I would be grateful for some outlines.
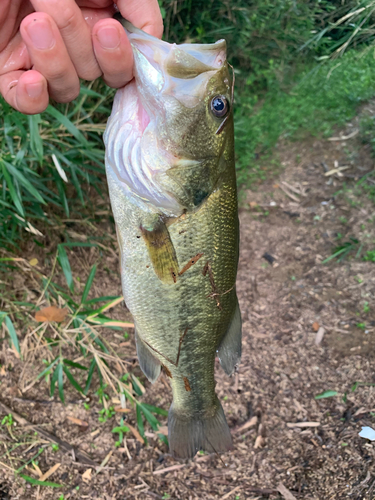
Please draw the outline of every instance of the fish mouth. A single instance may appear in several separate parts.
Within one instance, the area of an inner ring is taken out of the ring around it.
[[[212,76],[216,72],[226,63],[226,40],[220,40],[213,44],[172,44],[158,39],[136,28],[126,21],[123,23],[132,46],[134,58],[134,72],[138,87],[142,89],[140,93],[142,104],[151,114],[155,105],[159,104],[162,98],[172,97],[178,100],[181,105],[190,108],[196,106],[204,97],[207,83]]]

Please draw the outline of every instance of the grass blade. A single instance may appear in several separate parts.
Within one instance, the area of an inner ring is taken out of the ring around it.
[[[93,358],[89,368],[88,375],[86,382],[85,389],[84,387],[83,394],[86,395],[87,395],[88,392],[90,387],[94,371],[95,367],[97,366],[95,358],[94,360]]]
[[[4,163],[2,161],[2,165],[3,175],[6,182],[7,188],[8,186],[10,196],[16,208],[20,215],[25,216],[24,209],[21,201],[16,191],[8,171]],[[3,189],[5,189],[5,186],[3,186]]]
[[[50,393],[51,397],[53,396],[55,391],[56,383],[58,379],[59,374],[59,370],[60,364],[58,364],[55,369],[51,378],[50,387]]]
[[[165,416],[168,416],[168,411],[162,408],[157,407],[144,403],[141,405],[151,412],[154,413]]]
[[[38,480],[26,475],[22,474],[20,474],[20,478],[21,477],[26,481],[31,484],[41,486],[45,486],[57,488],[63,487],[64,486],[60,484],[47,481],[42,481]]]
[[[37,376],[37,380],[41,378],[48,373],[59,360],[59,357],[58,357],[53,361]]]
[[[53,106],[49,105],[45,111],[49,114],[64,126],[84,147],[90,147],[90,145],[86,139],[83,135],[72,122],[68,118],[55,108]]]
[[[143,422],[142,413],[140,406],[140,404],[137,404],[136,409],[136,413],[137,423],[138,429],[140,434],[144,440],[145,444],[147,444],[147,440],[144,433],[144,426]]]
[[[67,359],[63,359],[63,363],[72,367],[82,370],[88,370],[88,368],[80,364]]]
[[[60,363],[57,368],[58,368],[58,388],[60,400],[64,403],[65,403],[64,393],[63,380],[63,367],[62,363]]]
[[[69,381],[72,385],[78,392],[83,393],[83,389],[82,388],[74,378],[70,371],[69,370],[66,366],[63,366],[63,370],[67,377]]]
[[[153,430],[155,431],[158,429],[160,424],[159,423],[157,419],[152,414],[143,404],[139,404],[137,407],[137,410],[139,406],[144,415],[146,419],[149,423]]]
[[[95,263],[91,270],[84,289],[81,300],[81,304],[85,302],[87,298],[93,282],[96,272],[97,267]]]
[[[5,323],[7,327],[12,343],[18,353],[19,355],[20,353],[20,349],[17,335],[13,324],[9,316],[5,316]]]
[[[58,247],[58,260],[61,266],[67,282],[68,286],[72,293],[73,291],[74,293],[74,283],[71,269],[68,257],[65,249],[63,244],[59,244]]]
[[[43,149],[43,142],[40,135],[39,130],[39,125],[41,121],[40,113],[36,115],[30,115],[28,116],[30,136],[30,143],[31,149],[34,154],[37,158],[41,166],[42,165],[44,152]]]
[[[315,396],[315,399],[320,399],[332,397],[336,396],[338,393],[337,391],[329,390]]]

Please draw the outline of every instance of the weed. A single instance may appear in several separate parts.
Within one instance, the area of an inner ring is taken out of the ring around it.
[[[374,250],[368,251],[366,253],[363,258],[364,261],[375,262],[375,248]]]
[[[55,217],[60,214],[70,215],[69,199],[77,199],[83,205],[90,204],[90,195],[93,189],[101,193],[104,154],[101,138],[98,132],[104,131],[103,117],[108,115],[111,109],[104,106],[111,98],[114,92],[98,82],[94,86],[99,92],[92,90],[93,84],[88,87],[82,86],[79,98],[71,106],[61,105],[55,107],[49,106],[42,115],[27,116],[20,114],[3,101],[0,102],[0,111],[4,119],[3,132],[0,136],[0,147],[2,151],[0,162],[0,184],[2,188],[0,196],[0,244],[12,248],[25,231],[40,240],[44,236],[37,226],[50,224]],[[46,208],[53,207],[53,212]]]
[[[111,406],[107,408],[103,408],[103,409],[99,411],[99,416],[98,418],[99,422],[103,423],[107,422],[107,420],[111,419],[115,414],[116,413],[113,406]]]
[[[1,424],[2,425],[9,427],[15,425],[12,414],[8,414],[2,419]]]
[[[364,313],[368,313],[370,310],[369,302],[367,301],[365,301],[363,307],[363,311]]]
[[[54,452],[58,452],[59,450],[59,445],[54,443],[53,444],[52,442],[51,447],[53,451]]]
[[[367,329],[366,328],[366,324],[364,323],[359,322],[359,323],[356,324],[357,327],[363,330]]]
[[[338,395],[338,391],[328,390],[322,393],[315,396],[315,399],[323,399],[333,397]]]
[[[335,258],[340,262],[346,258],[350,254],[357,249],[356,253],[355,258],[358,258],[362,250],[363,245],[359,242],[356,238],[350,237],[348,241],[334,248],[331,256],[322,261],[322,264],[324,264]]]
[[[112,433],[117,433],[118,435],[118,439],[115,444],[116,447],[122,446],[121,445],[123,441],[124,435],[124,434],[130,431],[130,429],[128,426],[124,425],[124,418],[122,417],[120,422],[120,426],[116,427],[112,429]]]

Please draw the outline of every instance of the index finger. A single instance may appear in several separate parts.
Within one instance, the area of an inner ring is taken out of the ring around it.
[[[156,37],[161,38],[163,33],[163,22],[159,6],[157,0],[117,0],[117,5],[122,16],[129,21],[135,26]]]

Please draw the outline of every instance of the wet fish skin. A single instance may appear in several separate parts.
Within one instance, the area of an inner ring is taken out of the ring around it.
[[[156,380],[163,365],[172,387],[173,400],[168,419],[170,451],[177,457],[192,457],[200,449],[219,452],[231,449],[232,441],[221,405],[215,393],[214,367],[217,350],[222,367],[229,375],[241,358],[241,321],[235,287],[238,258],[239,231],[235,172],[231,77],[225,58],[225,41],[210,45],[169,45],[126,25],[133,48],[136,79],[116,94],[112,113],[105,132],[107,177],[120,248],[122,285],[125,301],[134,318],[137,350],[141,368],[152,382]],[[229,104],[229,113],[220,118],[213,114],[211,103],[215,96],[223,96]]]

